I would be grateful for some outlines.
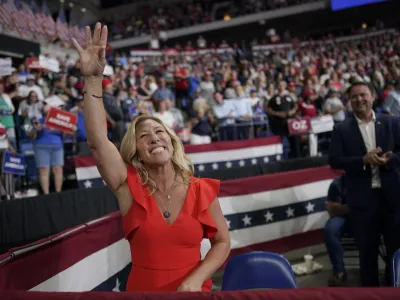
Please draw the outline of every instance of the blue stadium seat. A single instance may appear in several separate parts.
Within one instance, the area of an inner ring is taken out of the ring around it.
[[[287,259],[278,254],[269,252],[250,252],[233,257],[228,263],[225,269],[222,286],[222,291],[231,290],[229,291],[238,290],[263,289],[288,289],[297,288],[297,283],[291,266]]]
[[[393,257],[392,263],[393,275],[393,287],[399,288],[400,286],[400,249],[396,251]]]

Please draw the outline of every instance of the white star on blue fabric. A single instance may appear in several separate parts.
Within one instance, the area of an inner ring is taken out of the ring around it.
[[[92,186],[92,182],[90,180],[86,180],[84,183],[85,188],[91,188]]]
[[[244,222],[244,226],[250,226],[251,224],[251,219],[253,218],[249,217],[248,217],[247,213],[244,218],[241,220]]]
[[[290,207],[288,207],[288,209],[286,211],[287,218],[294,217],[294,209],[293,209]]]
[[[314,211],[315,204],[312,204],[310,201],[305,207],[307,211],[307,213],[310,213]]]
[[[267,223],[271,221],[272,223],[274,214],[272,213],[268,210],[266,214],[264,216],[266,220]]]

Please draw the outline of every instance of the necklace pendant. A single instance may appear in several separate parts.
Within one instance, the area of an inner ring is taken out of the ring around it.
[[[164,217],[165,218],[169,218],[171,215],[169,211],[164,211],[163,215]]]
[[[169,201],[171,199],[171,195],[168,194],[167,197]]]

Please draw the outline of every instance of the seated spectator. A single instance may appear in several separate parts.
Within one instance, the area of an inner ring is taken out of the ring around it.
[[[176,121],[173,115],[170,111],[167,110],[167,105],[168,107],[167,101],[170,101],[166,99],[164,100],[160,100],[157,102],[156,111],[153,115],[153,116],[158,118],[164,122],[167,126],[174,130],[175,130],[176,125]]]
[[[349,207],[346,201],[345,174],[335,179],[331,184],[328,191],[328,196],[326,205],[330,218],[325,226],[324,233],[324,240],[333,269],[334,274],[328,281],[328,286],[342,286],[345,284],[347,277],[343,259],[344,251],[341,242],[341,238],[344,232],[348,232],[349,228],[349,223],[348,219]]]
[[[10,200],[14,198],[15,190],[13,175],[7,173],[1,172],[0,177],[0,202],[6,200]],[[3,166],[2,166],[4,159],[4,154],[8,151],[14,154],[16,153],[15,149],[10,142],[7,136],[7,130],[0,120],[0,169],[2,170]]]
[[[64,150],[63,133],[60,131],[49,128],[45,125],[45,115],[39,119],[33,119],[32,122],[33,126],[27,135],[33,140],[36,163],[37,168],[39,169],[40,184],[44,194],[49,194],[50,167],[52,169],[54,176],[54,184],[56,192],[61,192],[63,183]],[[51,106],[55,106],[61,109],[64,107],[64,103],[58,103],[52,102]],[[47,115],[50,110],[51,105],[46,105],[44,108],[44,114]]]
[[[211,143],[212,123],[214,122],[214,118],[209,110],[209,107],[206,99],[202,98],[198,98],[193,104],[193,109],[191,121],[191,126],[190,143],[195,145],[200,144],[207,144]]]

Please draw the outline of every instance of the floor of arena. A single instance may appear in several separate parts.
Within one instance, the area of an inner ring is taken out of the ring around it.
[[[324,245],[323,244],[312,247],[311,252],[314,256],[314,260],[323,265],[322,271],[309,275],[297,277],[297,281],[300,288],[309,288],[328,287],[327,283],[332,274],[332,271],[330,261]],[[354,258],[345,258],[346,270],[348,275],[347,286],[354,287],[360,286],[358,261]],[[303,256],[311,249],[305,248],[286,253],[283,255],[293,264],[299,263],[303,261]],[[220,290],[222,283],[223,272],[218,272],[213,278],[213,282],[214,284],[213,289]],[[384,270],[384,263],[380,258],[379,263],[381,278],[383,278]]]

